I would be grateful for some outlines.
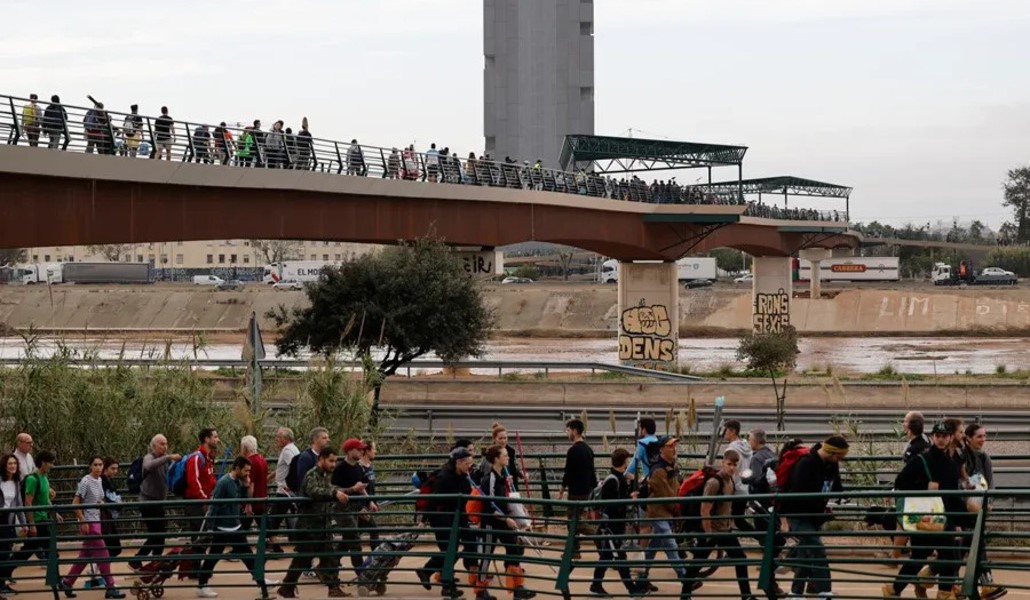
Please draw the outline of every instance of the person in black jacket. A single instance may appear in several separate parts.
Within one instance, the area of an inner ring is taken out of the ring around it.
[[[426,590],[431,589],[431,577],[434,572],[443,572],[454,516],[458,514],[458,526],[462,531],[461,535],[466,543],[466,551],[469,543],[473,543],[464,532],[468,531],[469,523],[465,508],[465,500],[456,497],[437,499],[428,518],[441,554],[432,556],[422,568],[416,570],[416,575]],[[437,474],[432,489],[432,495],[471,495],[471,484],[469,473],[473,464],[473,456],[466,447],[458,447],[451,451],[449,460]],[[463,597],[454,580],[442,580],[442,597],[455,599]],[[463,564],[470,573],[477,567],[473,559],[463,555]]]
[[[590,493],[598,483],[594,463],[594,454],[591,448],[583,439],[585,428],[584,423],[579,419],[570,419],[566,424],[566,433],[572,444],[567,452],[559,496],[564,499],[567,490],[568,500],[581,502],[589,499]],[[576,520],[576,533],[589,535],[593,533],[592,528],[586,525],[581,517],[582,505],[577,504],[570,508],[568,516],[569,524]],[[578,555],[579,542],[577,537],[574,555]]]
[[[489,572],[490,557],[496,545],[503,545],[505,552],[504,564],[508,590],[512,593],[516,600],[527,600],[537,595],[524,586],[524,571],[520,565],[520,560],[525,551],[518,539],[518,524],[509,512],[508,501],[495,500],[486,504],[481,519],[481,536],[484,557],[479,566],[479,575]],[[499,498],[506,498],[511,491],[506,469],[508,462],[508,450],[503,446],[496,444],[489,447],[484,453],[484,457],[491,466],[490,471],[484,474],[479,485],[480,490],[484,495]],[[477,600],[494,600],[487,589],[487,578],[480,577],[475,587]]]
[[[909,462],[916,456],[923,453],[929,448],[930,444],[924,433],[924,421],[922,413],[911,411],[904,418],[903,425],[908,443],[903,453],[902,459],[905,464]]]
[[[60,147],[62,136],[66,135],[67,112],[60,103],[60,99],[58,95],[51,96],[51,104],[45,109],[43,119],[43,129],[49,138],[48,148],[53,149],[57,149]]]
[[[843,491],[838,465],[847,455],[849,444],[843,436],[835,435],[828,437],[822,444],[816,444],[808,454],[801,458],[791,470],[787,491],[791,494],[783,498],[780,503],[781,514],[786,517],[789,531],[799,542],[794,553],[798,563],[791,588],[791,597],[805,596],[806,588],[809,584],[816,595],[826,597],[832,596],[832,583],[825,549],[821,537],[821,528],[828,519],[826,512],[828,497],[798,498],[792,494],[824,494]]]
[[[948,449],[953,439],[953,432],[947,423],[939,422],[933,426],[930,449],[905,465],[895,480],[895,490],[960,490],[961,469],[948,453]],[[915,583],[916,577],[936,549],[937,559],[936,568],[940,590],[936,598],[943,600],[954,600],[953,586],[957,583],[957,565],[953,563],[957,558],[953,536],[911,532],[911,558],[901,566],[896,581],[883,586],[884,598],[897,598],[909,583]],[[965,511],[964,499],[954,496],[943,496],[945,513],[961,514]],[[949,514],[944,531],[955,531],[957,527],[953,521],[953,516]]]
[[[647,589],[644,584],[635,582],[628,566],[624,564],[626,560],[626,553],[622,549],[623,539],[609,536],[625,536],[627,521],[627,504],[605,505],[601,510],[601,518],[598,531],[599,564],[594,570],[592,583],[589,590],[592,594],[603,597],[611,596],[603,587],[604,576],[609,568],[616,569],[630,596],[643,596]],[[617,500],[624,501],[637,498],[638,492],[631,492],[629,483],[625,476],[631,454],[625,448],[616,448],[611,455],[611,470],[601,483],[600,499],[607,501]]]

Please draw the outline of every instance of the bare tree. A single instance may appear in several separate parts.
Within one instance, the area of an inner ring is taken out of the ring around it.
[[[87,245],[87,251],[91,254],[102,256],[105,260],[113,262],[118,262],[124,254],[131,254],[131,246],[127,244],[105,244],[101,245]]]
[[[267,264],[277,263],[300,256],[301,248],[299,242],[288,240],[250,240],[251,245],[265,260]]]
[[[559,264],[562,274],[563,280],[568,281],[570,269],[575,255],[573,248],[568,248],[558,253]]]
[[[11,249],[0,249],[0,266],[5,265],[11,265],[25,261],[25,255],[26,257],[25,249],[17,248]]]

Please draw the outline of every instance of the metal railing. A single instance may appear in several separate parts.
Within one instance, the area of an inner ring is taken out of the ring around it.
[[[992,587],[1004,586],[1011,591],[1030,591],[1030,509],[997,507],[1009,500],[1026,507],[1030,489],[996,492],[882,492],[751,496],[749,509],[740,518],[720,510],[740,497],[707,496],[702,500],[713,512],[705,518],[701,497],[574,501],[482,496],[411,494],[362,498],[363,503],[319,503],[293,498],[263,499],[252,515],[239,513],[241,500],[214,500],[205,506],[227,512],[229,520],[210,520],[199,501],[180,501],[37,507],[39,527],[13,540],[14,527],[5,529],[3,544],[30,541],[44,558],[0,549],[0,568],[13,567],[10,578],[19,593],[76,591],[68,571],[88,573],[86,586],[125,588],[142,600],[161,597],[174,588],[257,589],[263,599],[275,592],[276,580],[300,578],[301,585],[320,585],[299,577],[315,556],[331,590],[339,583],[360,593],[409,598],[439,593],[440,581],[468,591],[502,592],[519,577],[525,589],[547,597],[586,597],[598,577],[583,577],[596,568],[627,570],[631,587],[645,580],[654,587],[653,597],[681,597],[683,589],[694,588],[693,597],[736,596],[738,586],[777,599],[793,586],[792,595],[817,594],[832,583],[835,598],[880,598],[886,584],[917,584],[925,588],[939,582],[937,574],[899,577],[897,571],[929,552],[939,552],[929,564],[939,571],[942,592],[953,582],[960,596],[977,600]],[[901,531],[881,517],[899,515],[898,498],[929,497],[977,499],[976,510],[944,513],[950,527],[942,531]],[[147,533],[127,533],[120,525],[135,521],[168,526],[149,540],[168,553],[143,559],[142,569],[128,569]],[[789,498],[827,502],[828,511],[789,514],[789,524],[819,523],[811,533],[785,528],[775,506]],[[104,525],[97,529],[80,529],[72,510],[100,508]],[[826,571],[809,572],[807,591],[801,572],[818,560],[809,553],[824,547]],[[164,508],[168,517],[140,517],[140,508]],[[668,553],[641,554],[641,548],[668,543]],[[94,576],[110,569],[114,575],[110,583]],[[623,586],[616,577],[605,584],[621,593]],[[3,522],[21,510],[0,509]],[[233,529],[235,515],[243,517],[243,528]],[[89,543],[93,555],[75,552]]]
[[[689,186],[660,182],[647,183],[635,176],[619,180],[590,173],[561,171],[517,161],[499,161],[489,156],[477,157],[472,152],[465,159],[446,148],[419,153],[412,146],[388,148],[314,137],[305,129],[294,131],[278,122],[269,130],[260,129],[260,120],[249,126],[223,123],[216,125],[109,110],[98,103],[92,108],[5,95],[0,95],[0,134],[11,145],[41,146],[66,151],[116,155],[128,158],[153,158],[213,165],[299,170],[434,183],[484,186],[561,193],[636,202],[696,205],[747,205],[744,215],[775,219],[846,222],[845,212],[808,209],[787,209],[745,201],[742,197],[712,193],[703,185]]]

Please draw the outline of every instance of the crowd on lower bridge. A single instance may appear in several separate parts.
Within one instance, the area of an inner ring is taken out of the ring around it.
[[[805,209],[788,209],[746,200],[737,193],[714,192],[702,185],[683,186],[673,180],[647,182],[635,175],[618,178],[581,169],[571,172],[546,168],[542,160],[530,161],[470,152],[464,160],[449,148],[432,144],[425,152],[416,151],[414,144],[390,149],[363,146],[354,138],[348,145],[313,137],[306,116],[295,130],[278,118],[267,131],[259,118],[246,125],[229,126],[225,121],[212,125],[175,121],[166,105],[160,108],[161,115],[153,119],[142,116],[134,103],[125,114],[109,112],[102,102],[94,101],[93,107],[71,117],[57,94],[44,109],[34,93],[21,109],[20,138],[11,130],[8,140],[38,146],[43,135],[50,149],[62,149],[75,138],[81,138],[84,152],[165,160],[176,158],[196,163],[258,168],[333,171],[355,176],[380,176],[385,178],[546,191],[638,202],[707,205],[747,205],[748,216],[796,220],[843,220],[843,214]]]
[[[415,516],[422,526],[391,537],[378,523],[387,503],[377,499],[376,443],[351,437],[336,446],[322,426],[309,431],[302,450],[289,427],[276,430],[277,456],[263,456],[253,435],[244,437],[222,476],[215,476],[221,442],[214,428],[199,431],[197,448],[185,454],[172,452],[164,435],[154,434],[146,454],[132,462],[124,479],[117,459],[98,455],[91,458],[70,502],[59,498],[49,479],[58,457],[46,450],[35,453],[32,434],[18,434],[14,452],[0,456],[0,499],[6,518],[0,528],[0,597],[14,593],[15,572],[53,551],[54,528],[76,523],[80,555],[55,585],[68,598],[76,597],[75,582],[94,560],[107,599],[125,597],[112,575],[110,558],[129,552],[122,544],[123,498],[137,497],[146,539],[127,560],[138,586],[161,574],[175,554],[193,553],[204,560],[178,562],[179,576],[195,582],[197,597],[216,598],[212,584],[219,561],[228,556],[239,558],[261,588],[278,585],[278,598],[297,598],[297,585],[305,574],[318,579],[330,597],[346,597],[339,559],[348,556],[360,590],[377,589],[422,532],[433,536],[439,550],[413,571],[426,590],[438,585],[444,598],[457,599],[469,588],[478,600],[489,600],[497,587],[490,567],[495,551],[503,548],[503,588],[518,599],[533,598],[522,563],[527,549],[540,550],[531,538],[531,518],[524,504],[529,477],[519,439],[514,447],[505,426],[493,424],[485,448],[468,439],[454,441],[442,466],[412,475]],[[793,566],[793,580],[781,589],[774,572],[765,590],[769,599],[832,598],[833,579],[823,537],[834,494],[844,494],[840,465],[850,452],[849,440],[837,433],[810,447],[790,439],[775,452],[760,427],[745,433],[739,420],[724,420],[718,434],[723,450],[694,471],[678,459],[678,437],[658,434],[655,419],[643,417],[636,422],[636,444],[630,449],[615,447],[600,465],[579,418],[565,422],[568,444],[558,497],[567,501],[568,555],[578,560],[583,540],[593,541],[599,554],[588,591],[606,598],[605,575],[612,569],[629,596],[640,596],[659,591],[650,573],[659,567],[672,569],[680,598],[690,598],[715,570],[707,558],[718,552],[733,566],[741,599],[752,600],[754,587],[741,539],[753,538],[776,562]],[[984,496],[944,495],[935,509],[901,507],[867,515],[896,533],[893,558],[902,559],[896,579],[881,586],[884,599],[895,599],[910,584],[921,598],[936,584],[940,600],[955,599],[962,556],[970,551],[986,561],[986,546],[970,547],[972,530]],[[921,413],[913,411],[902,422],[908,441],[894,485],[895,490],[986,490],[995,487],[985,425],[948,417],[927,428]],[[267,556],[285,556],[290,543],[294,549],[282,581],[266,578],[256,568]],[[980,576],[979,598],[991,600],[1006,593],[985,569]],[[170,522],[180,522],[188,543],[166,554]],[[166,501],[174,497],[185,500],[182,517],[172,519]],[[266,555],[256,557],[251,540],[257,535]],[[457,560],[467,576],[467,585],[454,574]],[[643,549],[643,561],[629,561],[627,553]],[[53,510],[55,504],[72,506],[64,515]],[[909,521],[934,527],[908,527]]]

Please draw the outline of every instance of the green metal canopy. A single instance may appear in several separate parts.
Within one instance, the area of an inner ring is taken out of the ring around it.
[[[740,166],[747,150],[747,146],[739,146],[637,138],[585,135],[566,135],[560,157],[560,163],[563,169],[568,170],[577,163],[593,163],[595,172],[608,174],[660,170],[720,166]]]
[[[839,185],[791,176],[781,176],[721,182],[698,186],[716,193],[769,194],[837,198],[848,199],[853,188]]]

